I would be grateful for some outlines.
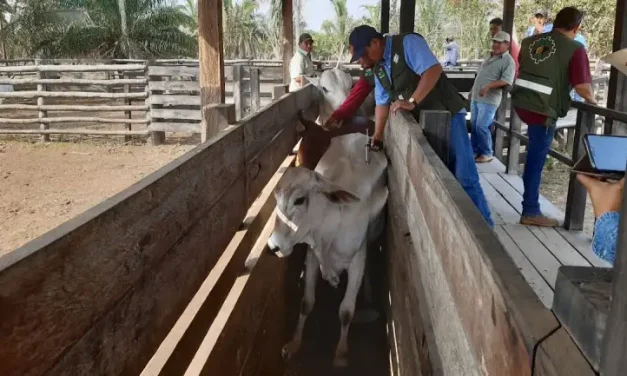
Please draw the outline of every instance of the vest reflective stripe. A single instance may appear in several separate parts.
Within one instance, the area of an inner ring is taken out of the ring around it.
[[[515,80],[515,85],[544,94],[549,95],[551,95],[553,91],[553,88],[545,85],[538,84],[528,80],[518,78],[518,79]]]
[[[288,219],[286,215],[277,207],[276,210],[277,215],[279,219],[287,225],[292,231],[296,232],[298,231],[298,227],[295,223]]]

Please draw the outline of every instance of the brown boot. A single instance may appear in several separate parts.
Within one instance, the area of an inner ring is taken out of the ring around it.
[[[521,216],[520,224],[525,225],[532,226],[551,227],[555,227],[559,226],[559,221],[555,219],[548,217],[544,215],[539,215],[535,216]]]

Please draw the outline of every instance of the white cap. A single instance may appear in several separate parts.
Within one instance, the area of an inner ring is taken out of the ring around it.
[[[507,32],[503,31],[498,31],[500,32],[496,33],[492,39],[493,41],[502,42],[511,42],[511,40],[510,36]]]

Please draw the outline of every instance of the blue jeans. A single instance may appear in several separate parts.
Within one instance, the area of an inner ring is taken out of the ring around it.
[[[497,109],[497,106],[485,103],[478,103],[472,100],[471,105],[471,141],[473,152],[479,156],[493,156],[492,143],[492,137],[490,127],[494,120]]]
[[[539,193],[542,173],[549,149],[553,140],[556,128],[555,124],[549,127],[542,124],[529,124],[528,129],[529,143],[527,149],[527,156],[523,174],[524,190],[522,206],[523,208],[522,216],[533,216],[542,215],[539,202]]]
[[[490,210],[479,180],[479,174],[474,159],[471,143],[468,134],[466,124],[465,112],[454,114],[451,119],[449,162],[448,167],[490,226],[493,227]]]

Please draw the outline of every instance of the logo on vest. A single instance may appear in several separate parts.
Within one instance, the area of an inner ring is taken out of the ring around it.
[[[536,65],[546,60],[556,53],[556,46],[555,42],[551,36],[545,36],[547,37],[540,38],[534,41],[529,47],[529,51],[531,59],[533,60]]]
[[[395,54],[393,58],[394,63],[398,63],[399,59],[399,55],[397,54]]]

